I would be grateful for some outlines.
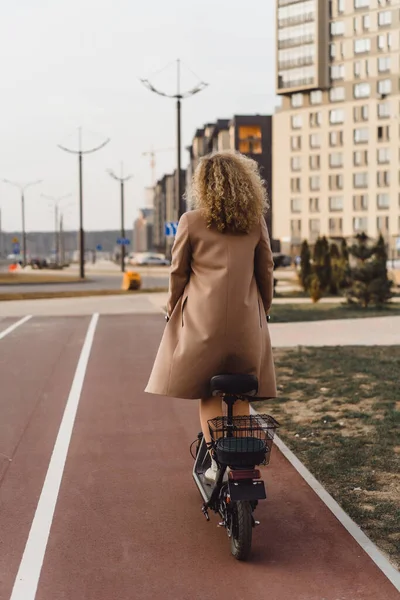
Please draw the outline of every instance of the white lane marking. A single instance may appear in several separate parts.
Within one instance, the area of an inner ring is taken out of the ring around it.
[[[20,326],[22,325],[32,318],[32,315],[28,315],[18,321],[9,327],[5,330],[1,332],[0,333],[0,340],[1,340],[11,333]]]
[[[97,313],[92,316],[84,342],[55,444],[42,490],[26,544],[24,552],[16,578],[10,600],[34,600],[35,598],[53,518],[73,429],[94,337],[99,316]]]
[[[281,452],[301,476],[308,484],[344,527],[390,581],[396,589],[400,591],[400,574],[373,542],[369,539],[352,519],[347,514],[320,483],[277,435],[274,435],[274,442]],[[256,414],[257,412],[251,406],[251,413]]]

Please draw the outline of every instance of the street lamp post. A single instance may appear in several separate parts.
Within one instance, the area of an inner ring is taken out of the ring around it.
[[[20,190],[21,194],[22,231],[22,244],[23,264],[24,268],[27,263],[27,249],[26,240],[25,217],[25,191],[27,188],[42,182],[42,180],[33,181],[24,185],[4,179],[3,180],[4,182],[16,187]]]
[[[202,81],[192,89],[182,93],[181,90],[181,62],[179,58],[177,61],[177,90],[175,94],[168,94],[155,88],[148,79],[141,79],[140,81],[152,92],[165,97],[176,99],[177,131],[177,172],[176,174],[177,180],[176,184],[177,196],[178,215],[180,218],[185,211],[184,206],[182,189],[181,166],[181,101],[200,92],[208,86],[208,84]]]
[[[125,208],[124,203],[124,186],[127,181],[133,178],[133,175],[129,175],[124,177],[123,172],[123,163],[121,163],[121,175],[119,178],[112,170],[108,170],[109,175],[120,183],[120,192],[121,214],[121,236],[122,240],[121,249],[121,271],[124,272],[125,270],[125,246],[124,242],[125,238],[124,211]]]
[[[99,145],[88,150],[82,151],[82,130],[80,127],[79,132],[79,150],[73,150],[58,144],[59,148],[67,152],[78,155],[79,181],[79,254],[80,278],[84,280],[85,274],[84,262],[85,248],[83,220],[83,155],[93,153],[101,149],[110,142],[109,138]]]
[[[59,223],[59,212],[60,202],[65,199],[71,197],[72,194],[67,194],[59,197],[55,197],[42,194],[42,197],[54,203],[54,222],[55,254],[55,262],[57,266],[59,264],[60,256],[60,244]]]

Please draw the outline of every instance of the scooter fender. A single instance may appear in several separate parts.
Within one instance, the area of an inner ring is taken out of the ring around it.
[[[239,481],[229,481],[228,486],[229,494],[232,501],[240,501],[238,500],[250,501],[266,499],[266,491],[264,483],[262,480],[243,480]]]

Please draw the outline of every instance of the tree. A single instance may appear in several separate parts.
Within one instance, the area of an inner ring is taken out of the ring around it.
[[[300,256],[301,260],[300,265],[300,281],[304,291],[308,291],[310,286],[310,279],[312,271],[311,260],[311,254],[309,246],[307,240],[304,240],[301,247],[301,252]]]
[[[337,295],[341,286],[342,272],[342,267],[341,263],[342,259],[341,254],[338,247],[336,243],[332,243],[330,247],[331,276],[330,286],[329,290],[332,295]]]
[[[314,247],[313,260],[313,271],[319,282],[319,289],[323,292],[329,289],[331,280],[331,262],[329,248],[329,244],[325,236],[322,238],[318,238]]]
[[[386,247],[382,235],[374,246],[369,243],[368,236],[364,233],[356,235],[356,242],[350,249],[350,253],[354,258],[356,262],[355,268],[351,269],[351,285],[347,293],[347,298],[350,303],[354,303],[366,308],[371,304],[381,306],[391,298],[391,282],[388,280],[386,263],[387,259]]]

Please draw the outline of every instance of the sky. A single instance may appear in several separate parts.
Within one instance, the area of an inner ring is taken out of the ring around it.
[[[176,162],[176,126],[174,101],[151,93],[140,83],[139,78],[147,78],[157,87],[171,93],[175,93],[177,57],[182,61],[182,91],[192,88],[200,79],[210,84],[203,92],[184,101],[182,109],[183,167],[188,163],[186,150],[197,128],[218,118],[229,118],[234,114],[267,114],[272,112],[277,102],[275,97],[274,2],[270,0],[191,0],[19,0],[0,4],[0,44],[1,68],[0,91],[1,120],[0,137],[0,180],[6,179],[22,183],[38,180],[43,182],[26,191],[26,231],[52,230],[54,221],[53,204],[42,195],[58,197],[71,194],[62,204],[66,229],[75,229],[78,224],[78,158],[57,148],[59,143],[77,150],[79,126],[83,131],[83,149],[95,146],[110,138],[109,144],[103,149],[84,158],[84,227],[88,230],[115,229],[120,225],[119,185],[107,173],[108,168],[118,172],[123,161],[125,173],[134,175],[126,185],[126,226],[130,227],[145,198],[144,188],[151,184],[150,159],[141,155],[152,148],[165,150],[156,155],[156,177],[173,170]],[[21,227],[20,195],[18,189],[0,181],[0,204],[3,230],[18,231]]]

